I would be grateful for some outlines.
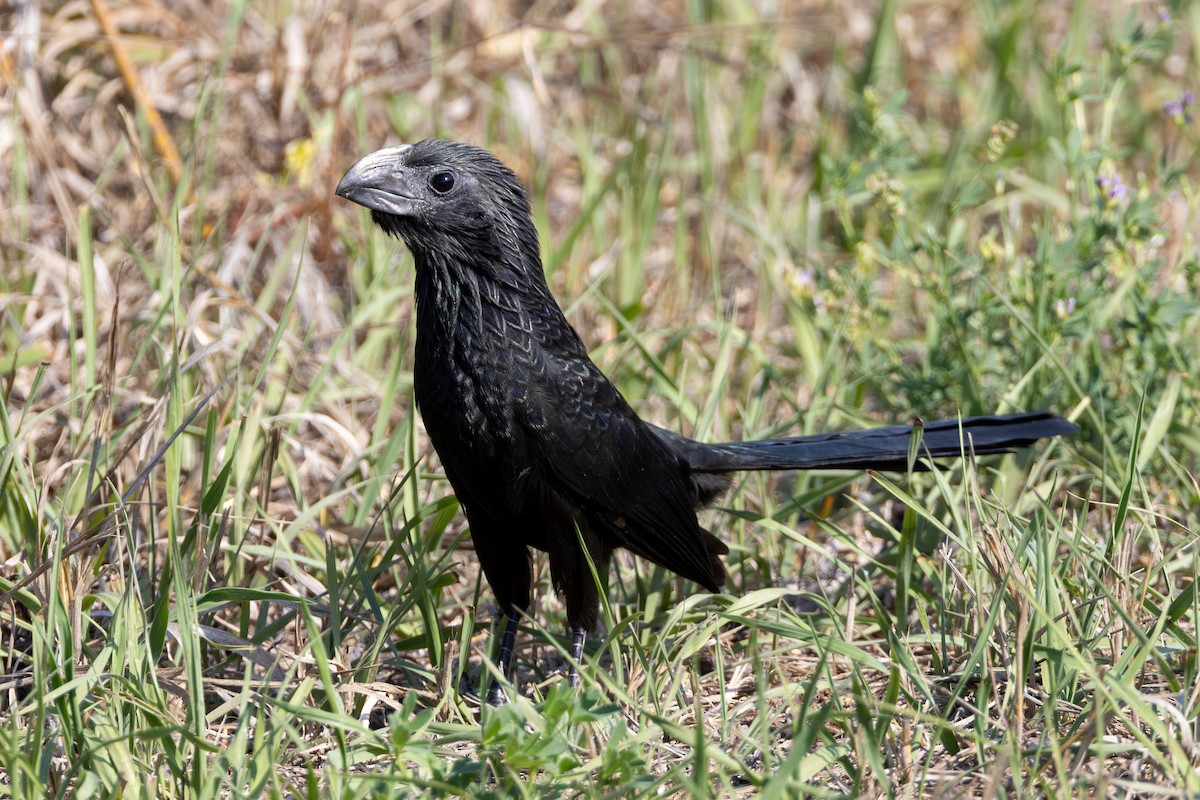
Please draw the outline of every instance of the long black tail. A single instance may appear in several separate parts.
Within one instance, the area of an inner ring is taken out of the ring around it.
[[[884,471],[904,471],[907,467],[913,426],[901,425],[887,427],[766,440],[713,444],[705,444],[657,427],[655,431],[667,445],[685,457],[694,473],[723,473],[748,470],[839,469],[874,469]],[[919,453],[924,458],[960,457],[965,453],[987,454],[1009,452],[1048,437],[1073,434],[1078,427],[1062,418],[1045,412],[944,420],[924,424]]]

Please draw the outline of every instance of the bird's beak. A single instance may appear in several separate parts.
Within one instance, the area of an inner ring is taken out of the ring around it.
[[[336,194],[372,210],[398,216],[410,216],[416,212],[418,204],[415,192],[410,191],[409,178],[403,169],[404,158],[412,145],[401,145],[374,152],[357,161],[343,176],[336,189]]]

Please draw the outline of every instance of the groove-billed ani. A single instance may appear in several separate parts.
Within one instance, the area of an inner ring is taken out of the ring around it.
[[[525,190],[516,175],[487,151],[458,143],[431,140],[376,151],[357,162],[340,181],[336,193],[371,210],[373,222],[405,242],[416,261],[417,330],[414,392],[429,435],[468,520],[478,558],[508,623],[501,643],[500,670],[507,670],[518,612],[529,608],[531,579],[530,546],[548,553],[553,584],[564,599],[573,638],[571,657],[578,662],[585,633],[598,623],[599,595],[580,541],[602,575],[615,548],[626,548],[716,593],[726,577],[720,557],[728,548],[698,524],[696,510],[724,492],[734,471],[833,468],[905,469],[913,429],[903,426],[743,443],[704,444],[643,422],[595,364],[548,289]],[[924,425],[920,454],[932,458],[1002,452],[1077,429],[1068,420],[1042,413],[951,420]],[[488,700],[499,701],[504,695],[495,682]]]

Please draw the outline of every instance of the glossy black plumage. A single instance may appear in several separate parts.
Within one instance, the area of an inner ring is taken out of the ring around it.
[[[425,426],[470,524],[475,549],[501,609],[509,616],[530,606],[530,547],[548,552],[553,583],[566,602],[568,619],[581,643],[583,630],[595,628],[599,606],[597,588],[579,545],[577,526],[596,566],[603,572],[614,549],[623,547],[716,592],[722,586],[724,545],[697,525],[696,508],[721,494],[732,471],[825,468],[905,468],[911,432],[907,426],[757,442],[706,445],[643,422],[593,362],[548,289],[542,270],[538,240],[524,190],[517,176],[484,149],[443,141],[430,140],[375,152],[356,163],[341,180],[336,193],[371,209],[374,223],[405,241],[416,261],[417,331],[414,392]],[[965,444],[979,453],[1001,452],[1076,429],[1071,423],[1046,413],[937,422],[925,425],[922,453],[934,457],[961,455]]]

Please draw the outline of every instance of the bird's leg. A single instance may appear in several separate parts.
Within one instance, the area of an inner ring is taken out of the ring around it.
[[[506,678],[509,678],[510,664],[518,622],[518,617],[515,610],[507,615],[506,625],[501,640],[499,656],[497,660],[497,671]],[[487,698],[489,704],[495,706],[507,703],[507,697],[498,679],[493,679]]]
[[[581,661],[585,636],[585,629],[579,625],[572,628],[572,641],[570,653],[571,658],[568,670],[568,682],[571,687],[577,687],[580,679],[577,666]]]

